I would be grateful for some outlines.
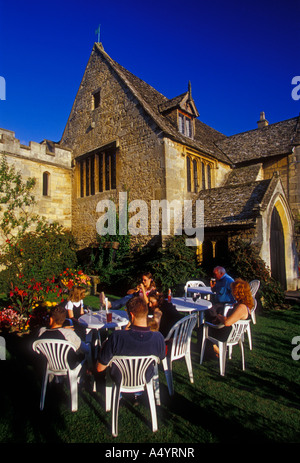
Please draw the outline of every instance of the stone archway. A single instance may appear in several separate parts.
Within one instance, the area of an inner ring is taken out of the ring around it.
[[[274,207],[272,213],[271,217],[270,236],[270,251],[271,271],[271,275],[275,280],[280,282],[283,288],[286,289],[286,275],[285,252],[285,247],[284,232],[283,225],[281,221],[280,215],[276,207]]]

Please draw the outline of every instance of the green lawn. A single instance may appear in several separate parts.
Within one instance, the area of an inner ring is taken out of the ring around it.
[[[299,407],[300,387],[299,362],[292,359],[292,338],[300,335],[300,307],[295,306],[293,310],[276,312],[257,316],[257,324],[252,326],[253,350],[249,351],[247,340],[245,348],[246,370],[241,371],[241,359],[238,347],[233,348],[233,360],[227,360],[225,377],[220,377],[218,361],[209,348],[203,365],[199,366],[199,346],[201,331],[194,330],[192,342],[192,354],[194,377],[194,385],[189,382],[184,359],[173,364],[175,392],[174,398],[169,397],[164,374],[160,371],[161,405],[158,409],[158,432],[151,433],[151,419],[146,397],[142,397],[142,403],[136,407],[130,397],[122,399],[119,414],[119,435],[116,439],[110,435],[111,414],[104,411],[104,377],[98,379],[98,392],[93,394],[89,380],[80,386],[78,411],[73,414],[70,410],[69,392],[67,386],[55,384],[48,388],[44,412],[39,411],[41,377],[30,349],[32,340],[29,336],[22,338],[10,336],[7,340],[7,360],[0,362],[1,374],[0,392],[1,402],[0,425],[0,443],[126,443],[154,443],[175,444],[243,442],[264,443],[291,443],[300,442],[300,411]],[[88,305],[93,305],[96,299],[89,298]]]

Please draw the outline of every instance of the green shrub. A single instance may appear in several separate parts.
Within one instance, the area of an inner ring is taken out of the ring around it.
[[[284,303],[284,292],[280,283],[271,278],[270,271],[263,260],[259,255],[257,248],[248,240],[243,240],[238,238],[233,240],[229,248],[229,259],[227,269],[228,273],[235,278],[239,277],[247,281],[258,279],[261,283],[258,297],[260,297],[262,308],[265,310],[270,310],[281,307],[286,307]]]
[[[19,279],[19,275],[28,282],[32,279],[36,281],[43,282],[50,278],[58,276],[61,273],[68,267],[75,267],[77,263],[75,242],[70,232],[57,224],[46,225],[41,223],[35,232],[27,232],[18,238],[13,237],[3,245],[0,257],[0,265],[4,268],[0,273],[0,291],[6,292],[11,289],[11,285],[17,286]]]
[[[93,249],[89,256],[89,260],[82,263],[86,273],[91,274],[98,275],[100,278],[102,289],[106,289],[112,286],[121,294],[128,287],[128,283],[132,278],[132,274],[133,268],[131,264],[130,234],[122,235],[118,233],[119,228],[118,223],[118,214],[117,217],[116,236],[107,234],[102,236],[98,234],[98,247]]]
[[[186,246],[185,240],[185,236],[172,236],[164,243],[164,247],[158,248],[156,252],[151,251],[152,257],[148,259],[147,266],[152,272],[154,276],[156,284],[159,285],[163,292],[167,292],[169,287],[172,291],[172,293],[176,294],[181,292],[184,285],[188,280],[201,279],[205,278],[205,274],[197,260],[196,247]]]
[[[261,282],[260,293],[260,299],[263,310],[269,310],[286,309],[290,306],[285,303],[285,298],[284,291],[280,283],[271,278],[268,279],[270,280]]]

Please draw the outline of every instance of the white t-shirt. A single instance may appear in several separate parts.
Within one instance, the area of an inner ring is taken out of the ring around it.
[[[81,307],[83,307],[83,300],[81,300],[77,302],[68,301],[65,307],[67,311],[68,310],[73,310],[73,306],[78,307],[76,308]]]

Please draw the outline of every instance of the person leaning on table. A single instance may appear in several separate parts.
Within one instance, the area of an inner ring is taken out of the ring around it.
[[[156,287],[152,274],[150,272],[146,272],[142,274],[142,281],[136,288],[128,290],[127,295],[120,299],[113,301],[112,302],[108,301],[108,308],[114,310],[119,309],[125,305],[126,305],[128,301],[134,297],[139,296],[145,300],[148,304],[148,296],[149,292],[155,289]],[[100,307],[105,306],[105,295],[103,291],[99,294]]]
[[[183,318],[183,315],[179,313],[174,305],[166,300],[164,294],[154,290],[148,294],[149,302],[149,311],[152,312],[153,318],[156,322],[158,331],[162,333],[165,338],[173,326],[173,325]]]
[[[105,340],[99,353],[96,368],[98,372],[104,371],[113,357],[118,355],[127,356],[144,356],[153,355],[162,360],[165,356],[165,344],[163,335],[156,331],[151,331],[147,323],[148,307],[145,300],[138,296],[132,298],[127,304],[127,309],[130,319],[130,323],[128,329],[122,330],[116,330]],[[120,380],[120,374],[118,369],[113,365],[110,372],[112,379],[118,383]],[[155,372],[151,364],[146,373],[146,378],[148,382]]]

